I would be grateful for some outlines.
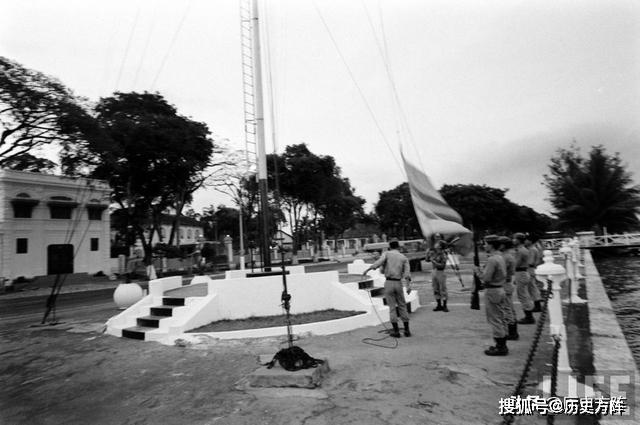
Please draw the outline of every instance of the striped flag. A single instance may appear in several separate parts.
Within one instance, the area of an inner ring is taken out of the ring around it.
[[[429,242],[434,234],[439,233],[448,241],[459,238],[452,248],[460,254],[468,254],[473,248],[472,232],[463,226],[461,216],[449,206],[432,184],[427,175],[408,162],[401,153],[409,184],[414,209],[424,237]]]

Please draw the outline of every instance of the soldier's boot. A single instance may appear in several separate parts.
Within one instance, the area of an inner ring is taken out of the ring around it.
[[[406,337],[410,337],[411,335],[411,333],[409,327],[409,322],[407,321],[406,321],[402,323],[404,323],[404,336]]]
[[[531,311],[525,311],[525,317],[517,321],[519,322],[516,323],[521,324],[536,324],[535,319],[533,316],[533,312]]]
[[[517,323],[513,323],[508,325],[508,334],[506,338],[508,340],[517,340],[519,339],[519,335],[517,329]]]
[[[540,300],[536,300],[535,302],[534,300],[534,309],[531,311],[536,312],[541,312],[541,302]]]
[[[399,328],[397,323],[392,323],[393,330],[391,331],[390,336],[396,338],[400,338]]]
[[[496,345],[488,348],[484,353],[489,356],[504,356],[508,354],[508,349],[506,345],[506,336],[501,338],[494,338]]]
[[[443,309],[442,304],[440,299],[437,299],[437,306],[432,310],[435,311],[442,311]]]
[[[442,311],[445,312],[449,312],[449,309],[447,307],[447,300],[443,300],[442,302],[443,304]]]

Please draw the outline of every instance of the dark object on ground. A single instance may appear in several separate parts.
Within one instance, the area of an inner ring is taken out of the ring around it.
[[[285,370],[291,371],[295,371],[303,369],[315,368],[319,365],[324,363],[324,360],[316,359],[307,354],[302,348],[295,346],[290,347],[279,350],[271,361],[267,364],[267,368],[271,369],[277,360]]]

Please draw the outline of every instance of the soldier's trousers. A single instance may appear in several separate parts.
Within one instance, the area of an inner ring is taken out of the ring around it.
[[[436,300],[448,300],[448,295],[446,283],[446,275],[445,271],[441,270],[434,270],[432,277],[432,285],[434,296]]]
[[[517,295],[522,307],[524,311],[529,311],[533,310],[534,306],[533,300],[530,291],[530,278],[529,274],[525,271],[516,271],[514,277],[515,275],[515,282]]]
[[[505,324],[505,314],[506,306],[505,300],[506,296],[504,288],[487,288],[485,290],[485,306],[487,321],[490,326],[494,338],[504,338],[507,334],[507,330]]]
[[[390,280],[386,280],[384,285],[385,291],[385,298],[389,307],[390,321],[392,323],[397,323],[398,319],[396,309],[397,306],[402,322],[408,322],[409,318],[404,297],[403,286],[401,281]]]
[[[505,303],[504,307],[505,311],[505,324],[511,324],[516,323],[516,314],[513,299],[513,295],[515,291],[515,285],[509,280],[504,284],[505,296]]]
[[[541,286],[537,279],[536,278],[535,273],[535,269],[530,269],[529,272],[530,280],[529,287],[529,291],[533,301],[536,301],[541,300],[540,286]]]

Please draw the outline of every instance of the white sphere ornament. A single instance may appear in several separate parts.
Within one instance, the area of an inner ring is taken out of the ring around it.
[[[125,309],[131,306],[143,298],[144,294],[142,289],[140,285],[136,283],[122,283],[117,286],[114,292],[113,298],[115,302],[119,309]]]

